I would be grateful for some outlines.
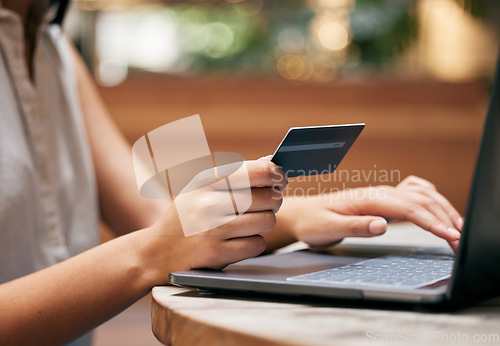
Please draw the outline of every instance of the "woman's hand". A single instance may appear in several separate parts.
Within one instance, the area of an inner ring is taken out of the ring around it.
[[[408,220],[441,238],[446,239],[453,249],[457,250],[461,230],[463,226],[463,220],[458,212],[445,197],[438,192],[433,184],[419,177],[409,176],[395,187],[389,186],[383,186],[349,189],[333,193],[304,198],[287,198],[278,216],[288,218],[286,223],[295,239],[303,241],[313,246],[327,246],[340,241],[346,237],[368,237],[377,236],[385,233],[388,219]]]
[[[162,261],[176,264],[176,270],[199,268],[210,268],[219,269],[238,261],[258,255],[265,250],[266,245],[262,234],[269,232],[276,223],[276,214],[282,204],[282,192],[287,183],[284,172],[267,158],[263,158],[256,161],[246,161],[240,169],[230,175],[230,192],[225,179],[220,177],[215,182],[203,174],[197,176],[188,186],[195,186],[176,197],[172,206],[159,221],[150,230],[157,240],[155,246],[156,252],[154,265],[158,266],[161,275]],[[246,200],[249,202],[240,215],[235,212],[238,201]],[[251,204],[248,198],[251,194]],[[168,282],[166,276],[163,282]]]

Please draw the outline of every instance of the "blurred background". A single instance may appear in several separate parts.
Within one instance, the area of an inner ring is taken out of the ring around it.
[[[463,212],[465,208],[466,197],[499,45],[500,2],[492,0],[262,0],[162,1],[158,0],[76,0],[66,20],[66,32],[73,39],[100,86],[105,100],[114,117],[132,143],[148,131],[174,120],[200,113],[212,151],[236,151],[251,159],[272,153],[289,127],[294,126],[365,122],[367,127],[340,167],[344,170],[360,170],[374,173],[367,179],[337,179],[328,186],[350,187],[381,183],[395,184],[409,174],[415,174],[431,180]],[[399,171],[397,178],[384,182],[374,178],[377,173]],[[288,192],[292,194],[295,187],[318,186],[315,181],[292,183]]]
[[[464,81],[491,76],[498,41],[494,31],[500,5],[495,0],[286,0],[215,0],[211,1],[127,0],[76,0],[66,28],[102,85],[115,86],[135,77],[146,77],[146,71],[179,78],[227,79],[260,78],[315,83],[333,82],[340,77],[351,78],[383,73],[404,78],[433,78],[444,81]]]
[[[65,30],[75,43],[93,73],[112,115],[131,143],[152,129],[189,115],[200,114],[211,150],[239,152],[249,160],[273,153],[289,127],[364,122],[367,126],[338,169],[352,174],[319,181],[296,181],[291,183],[287,194],[315,193],[330,189],[381,184],[394,185],[411,173],[428,179],[464,213],[499,47],[500,19],[500,2],[495,0],[216,0],[209,1],[136,0],[75,0],[65,21]],[[120,323],[120,317],[98,329],[96,345],[112,344],[118,334],[123,336],[117,344],[148,344],[133,338],[146,334],[146,339],[155,344],[148,325],[149,303],[145,300]]]

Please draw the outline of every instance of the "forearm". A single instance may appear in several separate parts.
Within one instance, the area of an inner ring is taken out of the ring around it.
[[[150,262],[156,253],[152,246],[150,229],[145,229],[116,239],[51,267],[7,283],[0,285],[0,341],[1,345],[47,344],[51,345],[65,343],[90,330],[119,312],[148,292],[153,285],[166,283],[158,281],[158,275],[153,270]],[[186,269],[172,261],[166,261],[162,267],[165,273],[180,269]]]
[[[86,127],[98,185],[101,213],[101,218],[117,236],[134,230],[148,227],[156,221],[168,207],[169,203],[163,200],[155,200],[142,197],[139,193],[136,183],[132,160],[131,147],[110,116],[100,96],[92,78],[78,53],[73,49],[74,60],[82,111]]]
[[[86,116],[87,126],[96,173],[99,193],[99,199],[101,218],[116,235],[122,235],[134,230],[150,226],[163,214],[169,205],[168,201],[149,199],[140,195],[135,178],[130,145],[126,142],[116,126],[105,111],[105,107],[95,103],[84,107],[87,113],[92,114]]]

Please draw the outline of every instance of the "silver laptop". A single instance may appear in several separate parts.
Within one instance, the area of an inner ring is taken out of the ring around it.
[[[361,248],[353,246],[339,246],[329,253],[319,253],[306,250],[283,254],[262,256],[242,261],[229,266],[222,271],[192,270],[172,273],[169,280],[171,284],[208,290],[224,290],[271,294],[321,297],[338,299],[388,301],[408,303],[453,306],[469,304],[484,298],[500,294],[500,81],[500,58],[499,60],[472,185],[460,245],[456,255],[448,248],[426,248],[366,246]]]

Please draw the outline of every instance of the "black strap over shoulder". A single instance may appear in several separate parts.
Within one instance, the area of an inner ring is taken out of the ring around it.
[[[69,0],[64,0],[54,1],[52,0],[53,4],[54,2],[58,3],[57,9],[56,13],[54,17],[50,22],[52,24],[56,24],[62,26],[65,15],[69,2]]]

